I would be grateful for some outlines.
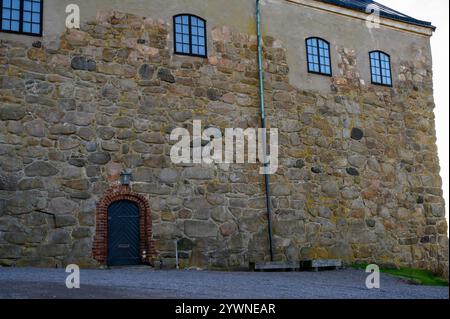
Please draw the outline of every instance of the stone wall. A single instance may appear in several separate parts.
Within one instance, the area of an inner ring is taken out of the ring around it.
[[[52,266],[75,262],[85,266],[97,265],[92,256],[96,204],[110,187],[118,183],[119,173],[126,168],[133,170],[133,192],[145,195],[151,206],[156,258],[173,267],[175,254],[174,239],[180,239],[180,265],[227,269],[247,268],[249,263],[269,259],[263,176],[259,174],[259,165],[241,164],[204,166],[171,164],[169,135],[175,127],[191,128],[193,120],[201,120],[205,127],[259,127],[256,37],[224,26],[213,26],[208,59],[174,56],[170,45],[171,29],[168,23],[117,12],[98,13],[97,20],[62,35],[60,48],[55,50],[40,46],[28,47],[20,43],[1,41],[0,50],[0,264]],[[315,258],[341,258],[347,263],[356,261],[424,268],[448,274],[448,241],[434,126],[431,60],[421,50],[411,45],[417,57],[412,61],[403,61],[392,88],[373,86],[361,80],[356,63],[356,48],[340,48],[331,52],[339,58],[338,72],[330,80],[331,94],[297,90],[290,84],[285,45],[277,39],[264,37],[264,69],[268,125],[280,131],[280,169],[271,179],[274,211],[274,231],[276,259],[293,261]]]

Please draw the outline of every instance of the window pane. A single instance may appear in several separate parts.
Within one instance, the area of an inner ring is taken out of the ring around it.
[[[33,18],[33,22],[41,23],[40,22],[40,14],[38,13],[33,13],[32,18]]]
[[[31,2],[29,1],[24,1],[24,10],[31,11]]]
[[[315,72],[319,72],[319,66],[318,64],[310,63],[310,71]]]
[[[11,31],[19,31],[19,22],[17,21],[11,21]]]
[[[4,9],[3,12],[3,19],[11,19],[11,10],[7,9]]]
[[[10,30],[10,24],[9,20],[3,20],[2,23],[2,30]]]
[[[12,8],[15,9],[20,9],[20,0],[12,0]]]
[[[32,6],[33,10],[32,11],[36,12],[40,12],[40,3],[38,2],[34,2],[34,0]]]
[[[40,32],[40,25],[38,24],[34,24],[33,22],[32,27],[32,33],[39,34]]]
[[[24,21],[29,22],[31,22],[31,12],[24,11],[23,16]]]
[[[31,31],[31,24],[29,23],[24,23],[23,26],[23,31],[26,32],[30,33]]]
[[[199,55],[204,56],[206,55],[206,48],[204,46],[200,46],[199,49]]]
[[[11,19],[19,21],[20,19],[20,11],[16,10],[13,10],[11,15]]]

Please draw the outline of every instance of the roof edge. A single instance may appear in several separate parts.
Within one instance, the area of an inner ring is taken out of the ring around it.
[[[436,31],[436,27],[432,25],[432,22],[416,19],[412,17],[397,11],[379,3],[373,0],[372,3],[380,8],[380,16],[384,18],[390,19],[406,23],[420,26],[430,28]],[[353,3],[345,3],[345,5],[342,4],[342,1],[338,0],[315,0],[322,2],[341,7],[350,9],[361,12],[367,13],[366,8],[363,9],[359,6]],[[382,10],[385,9],[392,11],[394,13],[389,13]]]
[[[288,2],[294,4],[301,5],[312,8],[344,16],[366,21],[370,14],[366,12],[359,9],[358,10],[330,3],[331,0],[285,0]],[[428,25],[424,25],[407,22],[398,19],[394,19],[391,17],[384,16],[380,14],[381,21],[381,25],[402,31],[418,34],[423,36],[427,36],[431,37],[436,29],[432,24]]]

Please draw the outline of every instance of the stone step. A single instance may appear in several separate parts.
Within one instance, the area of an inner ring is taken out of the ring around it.
[[[342,260],[309,260],[297,262],[268,262],[252,264],[250,265],[250,269],[254,271],[291,271],[310,270],[314,271],[325,270],[334,270],[341,269],[343,266]]]
[[[253,265],[253,268],[251,265],[251,269],[255,271],[297,271],[301,268],[298,262],[267,262],[265,263],[257,263]]]
[[[333,260],[311,260],[301,261],[300,264],[300,268],[303,270],[310,270],[314,271],[325,270],[332,270],[341,269],[343,266],[342,260],[335,259]]]

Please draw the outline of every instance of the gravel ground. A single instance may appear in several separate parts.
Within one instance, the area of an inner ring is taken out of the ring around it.
[[[381,276],[381,289],[368,290],[365,286],[365,281],[367,274],[363,271],[350,269],[346,270],[316,272],[281,272],[263,273],[195,271],[191,270],[179,271],[158,271],[146,268],[129,268],[106,270],[81,270],[81,289],[68,289],[64,286],[67,273],[62,269],[0,268],[0,299],[42,298],[47,299],[61,298],[92,299],[136,298],[155,299],[195,299],[199,298],[214,299],[326,299],[349,299],[449,299],[449,287],[427,287],[408,284],[402,280],[383,274]]]

